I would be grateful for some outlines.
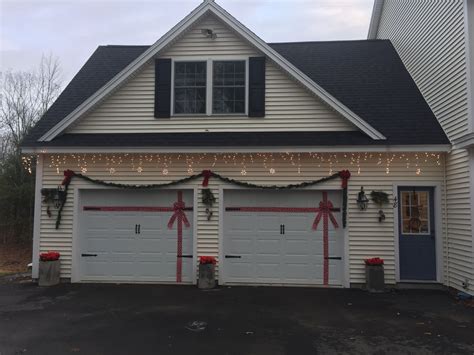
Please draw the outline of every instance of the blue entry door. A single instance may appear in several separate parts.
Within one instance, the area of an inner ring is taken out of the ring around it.
[[[434,211],[434,188],[430,187],[400,187],[398,191],[399,211],[399,253],[400,277],[401,281],[436,281],[436,251]]]

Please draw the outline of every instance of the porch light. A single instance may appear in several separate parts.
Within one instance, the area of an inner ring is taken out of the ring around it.
[[[369,202],[369,200],[365,194],[363,187],[364,186],[361,186],[361,190],[358,194],[357,203],[360,210],[362,211],[366,210]]]

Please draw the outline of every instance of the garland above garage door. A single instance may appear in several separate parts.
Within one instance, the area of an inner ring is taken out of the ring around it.
[[[155,184],[145,184],[141,185],[135,184],[125,184],[110,182],[92,178],[83,174],[74,172],[73,170],[64,170],[64,178],[61,184],[64,188],[61,194],[60,203],[56,223],[56,229],[58,229],[60,224],[62,211],[67,199],[68,188],[71,182],[72,178],[76,177],[92,183],[109,187],[113,187],[125,189],[134,189],[138,190],[145,189],[156,189],[173,186],[198,179],[203,178],[202,186],[207,187],[211,177],[230,184],[248,188],[255,188],[269,190],[281,190],[302,188],[316,185],[338,178],[342,178],[341,186],[343,190],[343,207],[342,211],[343,227],[346,227],[347,213],[347,187],[351,174],[349,170],[343,170],[321,179],[286,185],[260,185],[228,178],[221,175],[210,170],[204,170],[200,173],[196,174],[180,179],[165,183]]]

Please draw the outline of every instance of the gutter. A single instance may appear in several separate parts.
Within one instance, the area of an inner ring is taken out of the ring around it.
[[[277,152],[312,152],[316,153],[335,152],[441,152],[451,152],[451,145],[445,144],[443,145],[400,145],[388,146],[384,145],[376,146],[369,146],[365,145],[357,146],[304,146],[300,147],[294,146],[283,146],[279,147],[271,146],[264,146],[258,147],[244,146],[224,147],[220,146],[198,147],[172,147],[168,146],[164,147],[128,147],[124,146],[120,147],[26,147],[21,148],[23,154],[73,153],[168,153],[235,153],[256,153],[260,152],[264,153]]]

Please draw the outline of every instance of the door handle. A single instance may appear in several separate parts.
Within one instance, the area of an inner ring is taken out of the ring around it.
[[[142,225],[138,224],[138,234],[141,234],[141,226]]]
[[[81,257],[95,257],[98,255],[96,254],[83,253],[82,252]]]
[[[342,260],[342,257],[339,257],[334,256],[330,257],[325,257],[326,260]]]
[[[177,255],[177,258],[191,258],[194,256],[192,255]]]
[[[138,226],[139,225],[135,224],[135,234],[138,234]]]
[[[239,255],[225,255],[225,258],[241,258],[241,256]]]

